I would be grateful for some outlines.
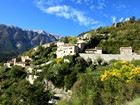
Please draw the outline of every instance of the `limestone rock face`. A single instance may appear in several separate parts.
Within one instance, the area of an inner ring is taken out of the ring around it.
[[[0,53],[6,54],[9,55],[17,55],[26,51],[33,47],[37,46],[41,44],[44,44],[56,41],[58,40],[58,35],[54,36],[56,35],[51,34],[41,30],[27,30],[19,28],[20,27],[6,25],[4,24],[0,24]]]

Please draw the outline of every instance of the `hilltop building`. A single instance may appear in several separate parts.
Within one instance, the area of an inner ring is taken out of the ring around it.
[[[57,51],[56,52],[57,58],[63,58],[65,56],[70,55],[74,55],[74,54],[83,52],[85,48],[86,44],[86,42],[82,40],[80,40],[76,43],[78,44],[68,44],[61,42],[57,42]]]
[[[120,55],[132,55],[133,54],[132,49],[131,47],[120,47]]]
[[[125,20],[126,22],[132,20],[130,18],[126,18]]]
[[[19,66],[23,67],[30,66],[30,63],[29,63],[32,59],[28,56],[20,56],[22,57],[11,59],[13,60],[6,62],[8,63],[5,63],[6,66],[11,67],[16,65]]]

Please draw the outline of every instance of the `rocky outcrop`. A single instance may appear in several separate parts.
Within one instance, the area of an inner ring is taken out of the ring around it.
[[[17,55],[26,51],[33,47],[38,46],[38,45],[52,42],[57,41],[59,37],[58,36],[59,35],[56,35],[57,37],[54,35],[41,30],[25,30],[18,27],[5,25],[4,24],[0,24],[0,51],[1,55],[4,54],[5,56],[8,55]],[[2,59],[1,57],[3,56],[0,56],[1,60]]]

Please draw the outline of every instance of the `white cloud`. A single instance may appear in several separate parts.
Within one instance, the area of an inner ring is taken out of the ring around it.
[[[35,0],[35,3],[38,5],[49,5],[50,6],[57,5],[63,2],[65,0]]]
[[[98,24],[99,22],[94,20],[94,19],[87,16],[86,15],[84,12],[77,10],[76,9],[71,7],[67,5],[61,5],[51,6],[47,5],[49,6],[45,6],[43,5],[47,2],[43,2],[46,0],[40,0],[36,3],[38,8],[44,12],[48,14],[52,14],[60,17],[64,17],[66,19],[70,19],[77,22],[81,25],[86,26],[95,25],[93,24]]]
[[[95,5],[94,7],[93,5],[89,7],[93,12],[95,8]]]
[[[71,0],[73,3],[78,4],[82,4],[86,6],[88,6],[86,7],[94,11],[94,9],[96,9],[100,10],[104,9],[105,5],[106,7],[105,0],[95,0],[97,1],[93,0]],[[97,5],[94,4],[95,2],[96,4]],[[94,3],[93,4],[93,2],[94,2]],[[94,8],[93,9],[93,7],[94,7]]]
[[[105,5],[105,4],[104,0],[98,0],[98,4],[97,9],[101,9],[99,10],[104,9]]]
[[[128,7],[126,5],[122,4],[118,5],[116,8],[119,10],[126,9]]]
[[[77,3],[78,4],[82,4],[82,0],[77,0],[76,4]]]
[[[72,0],[70,1],[76,4],[83,4],[86,5],[84,4],[88,5],[94,1],[92,0]]]
[[[58,16],[64,17],[64,18],[68,19],[72,16],[70,16],[69,7],[65,5],[61,6],[55,6],[47,8],[45,9],[44,7],[44,12],[45,12],[49,14],[54,14]]]
[[[125,9],[129,8],[129,5],[125,4],[122,2],[119,2],[112,4],[113,8],[117,11],[121,11]]]
[[[68,6],[64,5],[62,6],[55,6],[47,8],[46,9],[43,7],[45,10],[45,12],[50,13],[55,13],[68,12],[69,8]]]
[[[110,17],[108,15],[104,13],[103,16],[107,18]]]

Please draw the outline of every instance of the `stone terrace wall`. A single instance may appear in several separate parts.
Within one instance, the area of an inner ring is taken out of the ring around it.
[[[123,60],[130,61],[134,59],[135,60],[140,60],[140,55],[127,55],[113,54],[88,54],[84,53],[80,53],[78,54],[86,60],[87,58],[91,58],[93,60],[91,61],[96,61],[99,56],[105,61],[108,62],[111,60],[115,59],[116,60]]]

